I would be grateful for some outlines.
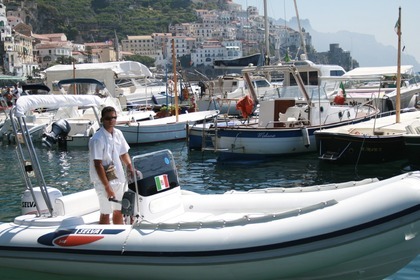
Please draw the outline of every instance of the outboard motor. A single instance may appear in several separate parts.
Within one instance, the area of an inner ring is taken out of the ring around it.
[[[21,207],[22,215],[33,214],[47,214],[49,211],[44,199],[40,188],[38,187],[33,188],[33,193],[28,189],[24,192],[21,198]],[[48,195],[52,204],[54,205],[55,200],[63,196],[60,190],[51,187],[47,187]],[[36,205],[37,201],[41,213],[38,213]]]
[[[66,138],[71,129],[71,128],[68,122],[64,119],[60,119],[52,124],[52,127],[50,132],[43,135],[42,141],[42,145],[45,147],[51,148],[52,146],[58,142],[64,142]]]

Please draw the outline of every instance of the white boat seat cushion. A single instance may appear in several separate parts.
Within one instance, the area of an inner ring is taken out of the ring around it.
[[[99,210],[99,203],[95,189],[90,189],[84,191],[64,196],[55,199],[53,203],[54,214],[57,216],[82,216]]]

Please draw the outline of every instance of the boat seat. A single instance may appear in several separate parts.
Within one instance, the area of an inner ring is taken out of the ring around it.
[[[286,127],[293,127],[296,125],[301,123],[305,125],[310,124],[307,120],[302,114],[302,113],[307,114],[303,112],[302,108],[292,106],[294,107],[288,107],[285,113],[283,113],[279,112],[279,116],[278,121]]]
[[[80,119],[76,120],[68,120],[68,122],[70,126],[70,134],[73,135],[93,135],[93,134],[90,130],[90,129],[92,125],[92,121],[88,120]]]
[[[84,191],[68,195],[63,196],[55,199],[53,203],[54,215],[59,216],[82,216],[99,210],[99,203],[95,189],[90,189]]]

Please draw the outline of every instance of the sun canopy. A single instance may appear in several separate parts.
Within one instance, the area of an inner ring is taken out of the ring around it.
[[[382,76],[396,76],[397,74],[397,66],[386,66],[384,67],[359,67],[349,71],[345,73],[342,77],[345,78],[361,78],[371,76],[375,77]],[[402,66],[401,67],[401,74],[409,74],[413,71],[413,66],[411,65],[404,65]]]
[[[0,86],[3,87],[7,86],[11,86],[19,82],[20,83],[27,81],[25,77],[12,76],[6,75],[0,75]]]
[[[23,117],[25,114],[25,112],[39,108],[57,109],[61,107],[84,106],[86,107],[91,106],[99,107],[105,104],[100,97],[93,95],[30,95],[26,96],[22,96],[17,100],[16,105],[16,117]]]
[[[152,72],[144,65],[138,62],[130,61],[120,61],[116,62],[94,63],[89,63],[70,65],[55,65],[45,70],[46,73],[51,72],[62,71],[75,70],[76,72],[80,70],[112,70],[118,78],[126,78],[145,77],[149,77],[153,76]]]

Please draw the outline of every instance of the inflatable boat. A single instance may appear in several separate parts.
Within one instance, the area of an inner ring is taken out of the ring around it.
[[[403,267],[420,253],[420,172],[413,172],[382,180],[372,179],[298,188],[273,188],[244,191],[230,191],[220,194],[198,193],[182,189],[173,157],[169,149],[132,157],[133,164],[141,173],[128,187],[120,203],[127,222],[123,225],[99,225],[99,208],[95,191],[91,189],[63,196],[59,189],[46,185],[30,137],[23,133],[16,147],[25,184],[22,197],[22,214],[12,221],[0,223],[0,267],[10,267],[59,274],[70,274],[74,276],[128,279],[362,279],[382,279]]]

